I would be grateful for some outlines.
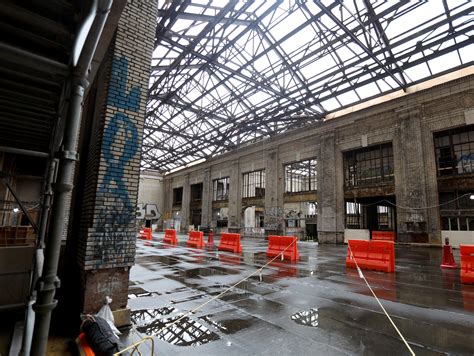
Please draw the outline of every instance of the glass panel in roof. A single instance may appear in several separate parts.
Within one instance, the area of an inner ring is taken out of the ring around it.
[[[147,162],[154,162],[155,168],[163,171],[189,161],[193,157],[211,157],[228,149],[227,142],[240,142],[262,136],[267,136],[292,128],[310,124],[315,121],[311,116],[294,118],[296,112],[313,114],[319,117],[350,104],[408,86],[412,83],[428,79],[437,73],[455,69],[472,62],[472,48],[462,47],[472,34],[469,15],[472,10],[469,0],[446,1],[446,9],[441,1],[416,2],[355,0],[338,3],[329,0],[320,2],[270,1],[239,2],[191,0],[188,5],[179,6],[172,16],[177,20],[171,25],[166,21],[154,52],[153,73],[150,79],[150,97],[147,107],[149,122],[143,141],[158,145],[156,150],[149,150],[143,155]],[[318,98],[322,99],[325,112],[312,102]],[[163,10],[170,7],[170,2],[159,3]],[[199,34],[202,38],[196,46],[192,42]],[[194,136],[199,138],[194,142],[186,138]],[[301,31],[288,35],[299,26]],[[258,116],[249,123],[254,111]],[[402,77],[395,73],[400,71],[406,74]],[[260,22],[253,22],[265,13]],[[223,142],[217,147],[214,142]]]

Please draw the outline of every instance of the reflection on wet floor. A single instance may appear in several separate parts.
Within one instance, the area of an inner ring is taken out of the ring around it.
[[[301,325],[313,327],[317,327],[318,325],[318,316],[319,318],[318,309],[316,308],[312,308],[309,310],[307,310],[296,313],[291,316],[291,320],[295,321],[296,323]]]
[[[147,335],[155,336],[173,345],[182,346],[198,346],[219,339],[218,335],[200,323],[188,317],[181,318],[181,314],[174,317],[162,319],[157,319],[145,325],[138,326],[136,330]],[[163,329],[165,326],[176,321],[176,323]]]
[[[142,334],[155,335],[163,354],[186,355],[221,355],[224,349],[232,355],[283,354],[400,354],[404,347],[365,284],[355,270],[345,268],[344,264],[347,247],[298,243],[301,259],[295,263],[276,259],[261,272],[257,270],[269,261],[265,254],[266,241],[257,239],[242,239],[244,252],[240,255],[212,250],[187,249],[182,241],[178,246],[170,247],[154,242],[152,247],[138,242],[136,265],[131,271],[129,301],[136,330]],[[474,332],[474,286],[460,285],[459,271],[440,271],[441,250],[423,247],[396,246],[396,273],[363,272],[371,286],[418,354],[474,354],[474,341],[471,336]],[[204,303],[204,307],[163,331],[164,326]],[[207,343],[206,347],[189,350],[184,346],[199,345]],[[208,301],[228,289],[227,293],[214,300]],[[255,275],[239,283],[251,273]],[[264,344],[261,340],[273,340]]]
[[[208,315],[201,318],[203,320],[219,329],[219,330],[225,334],[233,334],[239,331],[247,328],[252,325],[252,321],[247,319],[228,319],[217,321],[211,319],[212,315]]]
[[[128,299],[132,299],[146,297],[155,297],[160,295],[159,293],[153,292],[145,292],[141,293],[129,293],[128,295]]]
[[[134,323],[139,326],[144,326],[158,318],[170,314],[176,310],[174,307],[162,307],[164,308],[153,309],[135,310],[131,312],[131,317]]]

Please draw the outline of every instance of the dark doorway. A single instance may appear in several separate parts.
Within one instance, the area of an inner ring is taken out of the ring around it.
[[[306,240],[317,240],[317,224],[310,224],[306,223]]]
[[[200,209],[194,209],[190,211],[191,219],[191,224],[194,225],[195,229],[197,229],[197,227],[201,225],[201,218],[202,210]]]
[[[359,229],[368,229],[370,232],[375,231],[396,231],[396,216],[395,197],[380,196],[376,197],[369,197],[352,200],[346,200],[346,210],[345,212],[346,228]]]

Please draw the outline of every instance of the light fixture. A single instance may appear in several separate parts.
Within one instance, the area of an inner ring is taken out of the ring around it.
[[[13,208],[13,212],[16,213],[20,212],[19,211],[19,208]]]
[[[471,194],[470,197],[471,200],[474,200],[474,194]]]

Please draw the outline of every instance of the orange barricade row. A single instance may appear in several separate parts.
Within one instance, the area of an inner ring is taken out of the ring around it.
[[[189,234],[189,238],[187,242],[187,245],[192,247],[199,248],[204,248],[205,246],[203,235],[203,232],[201,231],[190,231]]]
[[[223,251],[227,251],[237,253],[241,253],[242,249],[240,241],[240,234],[236,233],[222,233],[220,243],[218,247],[218,250]]]
[[[280,236],[270,235],[268,238],[268,248],[266,253],[267,257],[275,257],[279,255],[283,252],[284,259],[292,261],[296,261],[299,260],[299,254],[297,248],[297,238],[293,236]]]
[[[177,244],[177,241],[176,230],[172,229],[165,229],[165,235],[163,241],[164,243],[173,244]]]
[[[395,256],[394,243],[390,241],[381,241],[349,240],[348,243],[348,251],[346,259],[346,267],[353,268],[357,268],[354,259],[357,261],[357,265],[362,269],[366,269],[387,272],[395,272]]]
[[[395,232],[393,231],[372,231],[372,240],[394,241],[395,241]]]
[[[460,244],[461,267],[461,283],[468,284],[474,284],[474,245],[464,245]]]
[[[143,239],[148,240],[152,240],[152,229],[150,228],[145,228],[142,230],[140,230],[140,238]]]

